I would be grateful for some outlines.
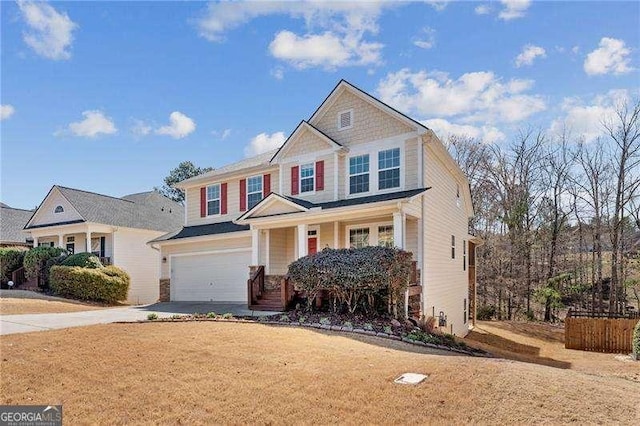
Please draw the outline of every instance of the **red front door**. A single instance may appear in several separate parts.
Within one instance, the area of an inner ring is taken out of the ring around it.
[[[317,237],[312,237],[314,238],[308,238],[308,254],[313,254],[317,253]]]

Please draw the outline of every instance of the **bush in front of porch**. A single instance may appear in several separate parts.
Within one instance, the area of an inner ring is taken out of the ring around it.
[[[113,304],[121,301],[126,300],[130,283],[130,276],[123,270],[114,266],[110,266],[97,268],[87,268],[76,266],[52,266],[50,273],[50,282],[51,288],[55,294],[76,299],[93,301]]]
[[[21,247],[4,247],[0,249],[0,279],[3,285],[11,279],[11,273],[17,269],[22,267],[26,249]]]
[[[48,281],[49,271],[52,266],[61,262],[65,259],[68,253],[65,249],[57,247],[40,246],[33,248],[26,253],[24,259],[25,276],[29,279],[40,277],[39,285],[44,288],[48,287]]]
[[[100,268],[104,266],[100,261],[100,259],[95,255],[91,253],[85,252],[81,252],[72,255],[66,258],[60,265],[67,266],[76,266],[93,269]]]
[[[318,253],[303,257],[290,264],[288,272],[290,278],[295,284],[297,288],[306,294],[309,307],[321,292],[325,292],[334,300],[334,310],[344,309],[351,313],[361,310],[367,313],[375,313],[380,306],[386,306],[388,312],[397,318],[404,302],[404,293],[408,286],[412,267],[412,253],[400,249],[374,246],[355,249],[325,249]]]

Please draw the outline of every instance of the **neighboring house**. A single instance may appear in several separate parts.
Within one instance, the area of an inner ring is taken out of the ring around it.
[[[33,244],[29,236],[24,230],[25,225],[33,214],[33,210],[28,210],[13,208],[3,203],[0,203],[0,247],[18,246],[31,247]]]
[[[307,121],[302,121],[280,149],[193,177],[175,185],[186,192],[186,224],[181,230],[153,240],[150,244],[160,247],[162,260],[160,286],[161,300],[245,302],[255,309],[281,307],[288,299],[285,276],[288,266],[293,260],[325,248],[362,247],[368,245],[396,246],[412,252],[421,273],[417,274],[421,288],[421,309],[424,315],[447,318],[446,330],[461,335],[466,334],[473,314],[475,296],[474,237],[468,234],[468,222],[473,213],[469,186],[464,174],[432,131],[342,79]],[[265,290],[255,288],[256,280]]]
[[[132,277],[127,302],[134,304],[152,303],[158,301],[159,258],[157,250],[145,243],[180,227],[184,220],[184,208],[179,204],[154,191],[128,195],[120,198],[54,185],[30,219],[24,228],[33,238],[33,246],[49,245],[63,248],[72,253],[90,252],[101,258],[103,264],[112,264],[125,270]]]

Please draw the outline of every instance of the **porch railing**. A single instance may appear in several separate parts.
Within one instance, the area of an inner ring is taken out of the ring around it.
[[[111,265],[111,258],[109,257],[99,257],[100,262],[105,266],[107,266]]]
[[[247,282],[248,294],[248,304],[251,305],[255,304],[262,295],[264,291],[265,275],[265,270],[264,266],[258,266],[256,270],[253,275],[249,278]]]

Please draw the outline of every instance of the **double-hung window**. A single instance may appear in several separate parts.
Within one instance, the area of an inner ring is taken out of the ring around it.
[[[378,226],[378,245],[383,247],[387,247],[394,248],[393,233],[393,225],[385,225],[383,226]]]
[[[378,152],[378,184],[379,190],[381,190],[400,187],[400,148],[395,148]]]
[[[368,227],[364,228],[357,228],[349,230],[349,238],[350,248],[361,248],[369,246],[369,235],[370,231]]]
[[[369,159],[369,154],[357,156],[349,158],[349,193],[354,194],[366,192],[369,192],[369,172],[370,168]]]
[[[309,164],[305,164],[300,166],[300,192],[310,192],[314,191],[315,187],[315,168],[313,163]]]
[[[248,178],[247,183],[247,203],[248,209],[250,209],[263,199],[263,185],[262,176],[256,176]]]
[[[213,185],[207,186],[207,216],[217,215],[220,214],[221,203],[220,190],[220,184]]]

